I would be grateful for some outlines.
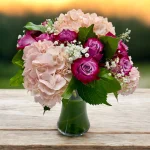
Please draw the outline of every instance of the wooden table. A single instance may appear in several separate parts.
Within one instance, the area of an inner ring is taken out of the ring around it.
[[[122,97],[124,96],[119,96],[119,102],[117,102],[113,96],[109,94],[108,101],[114,106],[104,106],[106,105],[92,106],[88,105],[88,113],[91,125],[91,127],[88,133],[81,137],[72,138],[63,136],[58,133],[56,125],[59,116],[61,104],[60,106],[59,104],[50,111],[43,116],[43,110],[41,106],[33,101],[33,97],[31,97],[29,93],[25,90],[0,90],[0,150],[22,150],[26,149],[29,150],[33,149],[38,150],[100,150],[150,150],[150,89],[138,89],[133,95]]]

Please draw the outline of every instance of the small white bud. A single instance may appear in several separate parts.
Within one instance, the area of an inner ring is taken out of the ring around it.
[[[107,74],[110,76],[113,74],[109,73]]]
[[[116,63],[113,61],[110,63],[112,64],[111,67],[116,67]]]
[[[73,43],[76,43],[76,40],[74,40]]]
[[[64,46],[64,44],[60,44],[60,47],[63,48]]]
[[[18,35],[18,39],[19,39],[23,36],[20,35]]]
[[[73,60],[73,58],[71,56],[69,59],[69,62],[72,62]]]
[[[109,63],[108,61],[107,61],[105,66],[109,69],[110,68]]]
[[[84,49],[81,50],[82,53],[86,53],[86,50]]]
[[[47,31],[50,32],[51,30],[50,26],[49,28],[48,26]]]
[[[119,72],[117,75],[117,77],[121,77],[122,76]]]
[[[85,57],[89,57],[89,54],[87,53],[86,52]]]
[[[57,45],[58,43],[58,41],[56,41],[55,40],[54,45]]]

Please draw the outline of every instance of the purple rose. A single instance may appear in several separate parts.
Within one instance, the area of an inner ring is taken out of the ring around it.
[[[76,60],[72,63],[71,68],[73,75],[79,80],[85,84],[86,84],[94,80],[95,80],[99,79],[98,75],[99,71],[99,67],[98,64],[95,59],[88,57],[90,58],[81,57],[83,58],[80,58]]]
[[[116,36],[110,32],[109,32],[105,35],[108,36],[116,38]]]
[[[127,53],[128,47],[125,43],[124,44],[122,40],[120,40],[118,44],[117,54],[119,57],[123,57],[128,56],[128,51]]]
[[[132,68],[132,65],[128,57],[122,57],[119,62],[120,68],[121,70],[122,68],[122,72],[123,71],[125,75],[128,75]]]
[[[96,61],[100,61],[102,59],[103,55],[102,53],[104,46],[101,41],[96,38],[89,38],[85,44],[84,43],[84,48],[89,47],[89,48],[88,52],[90,57],[93,57]]]
[[[35,38],[37,42],[38,41],[41,40],[41,41],[46,40],[53,41],[54,43],[55,39],[55,35],[54,34],[50,34],[44,33]]]
[[[26,32],[26,34],[18,40],[17,49],[24,49],[24,47],[29,45],[33,43],[33,42],[37,42],[36,41],[31,35],[30,32]]]
[[[63,31],[59,33],[56,37],[56,41],[57,40],[61,42],[71,42],[77,39],[77,33],[73,31],[71,31],[67,29],[63,29]]]
[[[122,57],[128,56],[127,49],[128,51],[128,47],[121,39],[118,44],[118,46],[115,56],[117,56],[121,58]],[[110,32],[109,31],[106,35],[107,36],[109,36],[115,38],[117,37]]]
[[[37,42],[38,41],[41,40],[41,41],[45,40],[49,40],[49,34],[45,33],[42,34],[35,38]]]
[[[42,41],[44,40],[48,40],[54,42],[55,40],[55,36],[52,32],[52,34],[43,33],[39,31],[26,31],[25,35],[18,40],[17,49],[24,49],[24,47],[25,47],[32,44],[34,42],[36,42],[40,40]]]

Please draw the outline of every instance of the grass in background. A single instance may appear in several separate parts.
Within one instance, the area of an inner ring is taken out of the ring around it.
[[[15,74],[18,70],[17,66],[14,65],[10,63],[11,64],[7,64],[3,62],[0,62],[0,89],[10,89],[23,88],[23,86],[18,87],[14,87],[10,86],[9,81],[10,78],[15,75]]]
[[[0,65],[0,89],[8,89],[23,88],[23,86],[17,87],[11,87],[9,84],[9,79],[17,72],[18,68],[12,64],[10,63],[11,64],[7,64],[3,62],[1,62]],[[140,77],[140,82],[139,87],[142,88],[150,88],[150,63],[135,63],[135,66],[139,68],[141,79]]]

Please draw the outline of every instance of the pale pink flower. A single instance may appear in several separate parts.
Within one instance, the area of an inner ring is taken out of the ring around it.
[[[137,87],[139,83],[139,79],[140,75],[138,69],[136,67],[132,67],[132,68],[128,76],[123,77],[125,78],[120,78],[119,80],[121,84],[122,82],[121,89],[119,92],[119,94],[126,95],[132,94],[135,90]]]
[[[69,11],[65,14],[60,14],[60,15],[57,19],[57,21],[55,21],[54,26],[57,32],[59,33],[64,29],[68,29],[72,31],[78,32],[80,27],[88,27],[93,24],[94,24],[94,31],[98,36],[105,35],[109,32],[110,32],[115,35],[115,29],[110,21],[109,23],[108,20],[108,19],[101,16],[97,16],[97,14],[95,13],[90,14],[88,13],[84,14],[80,9],[78,10],[77,10],[74,9]]]
[[[64,48],[63,48],[59,46],[54,46],[54,44],[50,41],[46,41],[46,40],[42,42],[41,41],[37,42],[35,42],[29,46],[25,47],[24,52],[23,59],[25,62],[24,66],[25,68],[23,73],[24,79],[24,87],[30,91],[33,95],[35,97],[35,101],[40,103],[41,105],[49,107],[53,107],[56,103],[61,101],[61,96],[63,93],[71,77],[71,68],[69,62],[68,64],[67,56],[65,52]]]

